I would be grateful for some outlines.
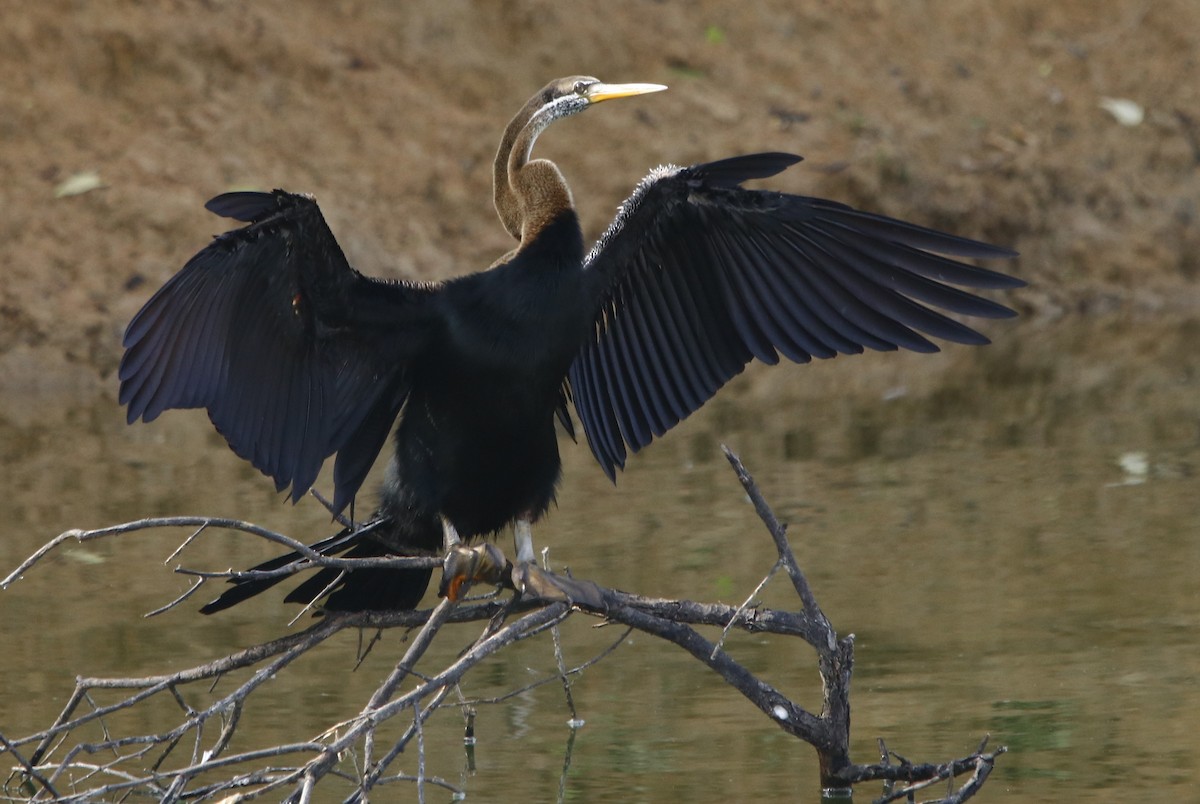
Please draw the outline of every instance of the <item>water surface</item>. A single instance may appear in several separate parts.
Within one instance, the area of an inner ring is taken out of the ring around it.
[[[1119,319],[1003,323],[988,349],[951,348],[938,356],[889,354],[747,373],[689,421],[634,459],[613,489],[582,446],[564,444],[566,475],[557,510],[535,531],[536,542],[582,577],[643,594],[738,602],[752,590],[775,558],[769,541],[719,451],[722,441],[738,451],[791,531],[793,545],[835,627],[858,636],[853,696],[853,747],[857,761],[873,761],[877,736],[914,761],[937,761],[968,752],[985,732],[1011,749],[991,777],[983,801],[1120,800],[1149,787],[1181,799],[1200,786],[1196,734],[1200,727],[1200,583],[1200,486],[1200,320]],[[550,684],[480,711],[473,769],[463,752],[461,717],[448,708],[426,730],[429,770],[465,788],[471,801],[555,800],[603,802],[817,799],[814,753],[782,733],[708,671],[671,646],[638,636],[580,678],[573,691],[583,719],[563,781],[569,733],[561,688]],[[69,527],[95,527],[151,515],[200,514],[241,517],[308,540],[329,532],[327,517],[310,501],[294,507],[281,501],[266,479],[234,457],[199,412],[172,413],[150,426],[127,427],[111,397],[85,404],[10,395],[0,403],[3,574],[37,546]],[[201,617],[191,604],[151,621],[140,617],[187,587],[165,562],[184,533],[145,532],[61,550],[0,597],[6,649],[0,655],[0,733],[12,738],[50,724],[79,676],[147,675],[196,664],[286,632],[293,612],[276,595],[215,617]],[[388,633],[360,668],[354,669],[357,634],[342,634],[296,664],[262,691],[243,719],[240,746],[306,739],[354,713],[405,648],[399,631]],[[738,634],[727,645],[732,653],[804,705],[820,706],[814,656],[798,641]],[[524,685],[555,666],[549,640],[534,640],[492,659],[465,680],[463,694],[487,698]],[[245,565],[273,552],[250,536],[213,532],[196,541],[180,559],[189,566],[216,569]],[[582,663],[616,637],[580,616],[563,628],[567,662]],[[445,631],[426,661],[440,667],[473,638],[477,627]],[[797,607],[785,581],[775,581],[761,597],[765,605]],[[167,710],[147,708],[137,727],[163,729]]]

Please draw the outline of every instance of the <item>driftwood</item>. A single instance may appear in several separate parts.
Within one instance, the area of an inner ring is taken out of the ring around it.
[[[464,794],[448,781],[425,774],[423,725],[447,700],[465,674],[501,649],[549,631],[553,638],[559,673],[535,684],[561,682],[574,720],[570,681],[586,667],[606,659],[633,629],[670,641],[713,670],[779,728],[816,749],[822,787],[828,794],[870,781],[885,782],[880,802],[911,800],[938,782],[947,790],[936,802],[964,802],[981,789],[1003,747],[988,753],[986,737],[970,755],[941,763],[912,763],[881,745],[877,764],[856,764],[849,758],[850,686],[854,660],[854,636],[837,637],[792,553],[785,531],[736,455],[725,453],[771,536],[779,558],[753,595],[741,607],[636,596],[532,569],[525,596],[454,605],[444,600],[431,610],[326,615],[304,630],[179,672],[136,678],[81,678],[63,711],[49,728],[18,738],[8,736],[0,723],[0,754],[12,766],[3,797],[12,800],[82,802],[151,795],[161,801],[239,801],[266,796],[307,803],[321,784],[336,777],[354,786],[346,802],[363,801],[389,784],[412,784],[420,801],[430,785]],[[241,753],[226,753],[248,698],[267,680],[286,669],[291,662],[341,630],[399,628],[418,628],[404,655],[357,713],[309,739]],[[824,690],[820,714],[810,712],[752,673],[722,648],[726,633],[733,629],[804,639],[816,652]],[[51,541],[0,582],[5,589],[58,544],[168,526],[195,528],[180,550],[206,528],[243,530],[300,552],[302,559],[275,574],[295,572],[312,567],[410,566],[441,563],[434,558],[328,559],[287,537],[244,522],[211,518],[149,519],[95,531],[68,531]],[[105,727],[101,741],[83,742],[73,735],[81,728],[164,695],[178,704],[180,716],[153,733],[117,734]],[[583,665],[566,668],[558,644],[558,626],[578,616],[626,625],[619,639]],[[444,624],[479,621],[485,625],[474,643],[445,668],[416,672],[415,667]],[[253,669],[248,679],[201,710],[187,705],[180,690],[190,685],[215,682],[233,671]],[[801,607],[795,612],[755,606],[758,592],[781,569],[787,574]],[[243,576],[247,573],[182,571],[196,578],[191,590],[154,613],[173,608],[211,580]],[[415,775],[391,773],[393,763],[404,751],[417,758]],[[409,724],[399,739],[377,740],[377,727],[386,722]],[[102,706],[92,702],[93,691],[127,690],[120,701]],[[696,626],[723,628],[716,643],[703,636]],[[347,751],[357,757],[351,770],[341,758]],[[955,790],[948,789],[957,777],[967,777]]]

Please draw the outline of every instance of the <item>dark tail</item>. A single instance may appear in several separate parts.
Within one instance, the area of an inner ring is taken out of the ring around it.
[[[348,572],[338,581],[339,569],[321,568],[289,592],[284,601],[308,605],[324,596],[321,607],[329,611],[399,610],[416,608],[426,590],[432,574],[432,569],[364,569]],[[342,555],[347,558],[384,557],[402,555],[435,555],[442,542],[441,528],[435,519],[410,520],[402,523],[391,517],[381,517],[353,530],[348,529],[309,546],[326,556]],[[292,577],[282,575],[277,577],[248,580],[230,579],[232,587],[199,610],[205,615],[224,610],[259,594]],[[281,568],[301,557],[293,552],[254,566],[252,571],[268,571]]]

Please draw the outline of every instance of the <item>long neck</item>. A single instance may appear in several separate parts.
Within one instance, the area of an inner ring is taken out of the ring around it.
[[[547,159],[530,159],[535,139],[558,115],[536,96],[514,117],[505,130],[494,163],[493,179],[495,207],[506,230],[524,246],[557,216],[573,206],[571,194],[565,180],[555,165]]]

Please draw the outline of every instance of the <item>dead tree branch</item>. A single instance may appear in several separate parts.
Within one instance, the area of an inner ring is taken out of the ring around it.
[[[599,654],[574,667],[567,667],[559,647],[555,656],[557,671],[521,689],[559,681],[569,702],[572,680],[595,663],[610,658],[634,628],[675,644],[718,675],[781,729],[816,749],[823,789],[844,788],[874,780],[904,787],[886,789],[879,803],[911,799],[932,785],[967,777],[961,787],[936,801],[947,804],[969,800],[983,785],[1003,748],[986,754],[986,738],[972,754],[949,762],[913,764],[882,747],[879,764],[857,765],[849,758],[850,684],[854,661],[854,636],[839,637],[821,608],[791,548],[786,531],[737,457],[726,449],[726,455],[774,543],[777,558],[758,589],[784,568],[801,606],[794,612],[755,606],[753,595],[739,606],[649,598],[566,579],[548,584],[554,596],[452,604],[446,601],[427,611],[328,613],[303,630],[178,672],[134,678],[80,678],[64,709],[49,727],[16,739],[0,734],[0,755],[10,756],[13,767],[3,797],[9,800],[84,802],[150,794],[162,801],[240,801],[270,795],[298,803],[310,801],[318,788],[340,778],[352,787],[346,801],[363,801],[386,784],[411,783],[423,801],[427,784],[462,793],[453,783],[425,774],[426,722],[440,711],[467,673],[500,651],[550,630],[557,647],[557,629],[575,614],[626,625],[629,630]],[[339,632],[354,629],[419,628],[404,653],[359,710],[305,740],[227,753],[248,699],[268,680]],[[169,562],[205,529],[220,528],[245,532],[295,550],[301,558],[281,570],[254,574],[273,577],[319,566],[349,571],[366,566],[413,567],[441,563],[437,558],[338,559],[324,556],[289,537],[239,520],[199,517],[147,519],[92,531],[70,530],[47,543],[0,583],[6,589],[61,543],[111,537],[168,526],[192,529]],[[816,651],[824,690],[819,714],[791,700],[779,687],[754,675],[723,647],[731,629],[802,639]],[[482,622],[480,635],[447,666],[418,670],[430,646],[448,623]],[[151,699],[174,700],[180,715],[156,731],[123,733],[108,724],[119,713],[144,706]],[[173,608],[209,579],[250,577],[244,572],[176,569],[197,579],[189,591],[157,611]],[[211,684],[203,706],[189,706],[180,691],[206,683]],[[416,775],[390,773],[397,758],[416,750]],[[486,699],[458,700],[463,707],[502,703],[517,692]],[[117,702],[97,704],[93,693],[115,690],[126,693]],[[243,677],[231,691],[214,695],[215,681]],[[402,726],[399,737],[385,738],[380,727],[389,722]],[[715,643],[698,628],[720,629]],[[81,736],[98,728],[102,738],[88,741]],[[571,702],[571,723],[582,724]],[[563,771],[571,766],[568,748]]]

